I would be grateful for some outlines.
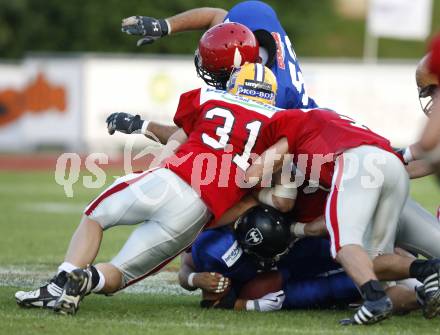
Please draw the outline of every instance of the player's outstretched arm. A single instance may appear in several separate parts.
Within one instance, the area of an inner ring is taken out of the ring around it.
[[[257,192],[257,197],[260,202],[275,208],[281,212],[286,213],[293,209],[296,201],[297,193],[297,187],[296,183],[291,181],[284,183],[281,176],[281,171],[279,171],[272,176],[275,185],[272,187],[265,187],[261,189]]]
[[[259,205],[256,199],[250,195],[246,195],[248,196],[243,197],[239,202],[227,210],[215,224],[215,227],[218,227],[233,223],[244,213],[249,209],[253,207]]]
[[[220,8],[204,7],[202,8],[197,8],[189,10],[168,18],[167,19],[170,24],[172,33],[174,33],[187,31],[192,30],[196,30],[207,29],[220,23],[223,21],[227,14],[227,11]]]
[[[169,138],[165,146],[161,150],[159,155],[154,158],[149,167],[150,169],[161,165],[166,160],[172,157],[180,146],[181,144],[185,143],[188,137],[182,128],[178,128]]]
[[[146,133],[144,135],[148,138],[155,140],[159,140],[161,144],[166,144],[172,135],[179,129],[177,126],[173,125],[164,125],[156,122],[150,121],[146,129]]]
[[[414,160],[416,161],[409,162],[407,166],[406,167],[407,172],[410,178],[410,179],[414,179],[424,177],[430,175],[434,172],[432,167],[427,161],[423,160]]]
[[[291,232],[294,236],[298,238],[307,237],[314,237],[327,236],[328,234],[325,223],[325,219],[324,216],[320,216],[313,221],[308,223],[295,222],[291,226]]]
[[[191,253],[184,252],[181,257],[181,264],[178,275],[179,283],[181,287],[187,290],[191,291],[195,290],[199,288],[205,291],[213,293],[223,293],[230,285],[230,280],[222,276],[221,274],[213,272],[203,272],[197,273],[193,262]]]
[[[122,31],[130,35],[144,36],[136,42],[138,46],[152,43],[158,39],[173,33],[195,30],[207,29],[222,22],[227,14],[226,10],[219,8],[203,7],[189,10],[165,19],[158,19],[146,16],[132,16],[122,20]]]
[[[417,143],[412,144],[405,148],[395,148],[394,150],[402,156],[406,164],[406,169],[410,179],[414,179],[424,177],[433,173],[434,171],[432,167],[426,159],[424,159],[424,153],[421,147],[419,142],[415,142]]]
[[[127,113],[113,113],[107,117],[106,121],[109,134],[113,135],[116,131],[127,134],[142,134],[155,141],[158,141],[163,144],[166,144],[170,138],[178,129],[178,127],[174,125],[163,125],[156,122],[141,119],[140,115],[134,115]]]
[[[245,181],[248,183],[257,183],[266,178],[270,177],[275,173],[280,170],[283,164],[284,155],[288,153],[289,147],[287,138],[283,137],[277,142],[273,145],[264,151],[261,156],[257,158],[247,170],[245,176]]]

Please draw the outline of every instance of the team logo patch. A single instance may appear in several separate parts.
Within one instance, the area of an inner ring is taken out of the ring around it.
[[[246,235],[245,240],[247,244],[252,245],[258,245],[262,243],[263,239],[262,233],[256,228],[252,228]]]
[[[228,249],[222,257],[223,261],[225,262],[228,267],[231,267],[236,263],[243,253],[243,249],[239,246],[237,241],[235,241],[232,246]]]

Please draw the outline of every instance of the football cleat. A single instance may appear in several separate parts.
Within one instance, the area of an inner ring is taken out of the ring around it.
[[[357,311],[352,318],[340,320],[340,325],[368,325],[376,323],[388,318],[391,316],[393,307],[392,303],[389,297],[386,296],[378,300],[372,301],[366,300],[363,304]]]
[[[77,311],[79,309],[79,305],[84,296],[90,293],[92,284],[92,273],[87,269],[76,269],[67,274],[67,281],[62,292],[62,293],[56,302],[54,307],[54,311],[61,314],[66,315],[74,315]]]
[[[48,283],[35,290],[29,291],[18,291],[15,293],[15,297],[17,304],[21,307],[28,307],[47,308],[52,309],[54,306],[57,300],[61,295],[63,290],[63,286],[65,282],[65,276],[64,279],[57,275],[52,278]]]
[[[423,284],[423,294],[417,291],[417,298],[421,302],[423,314],[425,318],[430,319],[440,314],[440,285],[439,281],[440,277],[440,269],[424,279]]]

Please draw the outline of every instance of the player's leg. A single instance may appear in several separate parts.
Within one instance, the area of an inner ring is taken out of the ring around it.
[[[84,215],[70,242],[65,258],[64,262],[72,264],[77,268],[84,268],[93,262],[98,252],[102,238],[103,230],[102,226],[97,222]]]
[[[408,198],[401,213],[399,221],[396,241],[396,245],[407,250],[420,254],[428,258],[440,258],[440,225],[436,217],[430,213],[412,199]]]
[[[331,251],[332,255],[344,268],[347,273],[359,287],[371,280],[377,279],[373,270],[373,265],[367,253],[363,247],[363,238],[373,217],[380,194],[381,189],[377,187],[373,187],[366,189],[362,186],[361,179],[361,171],[353,171],[356,167],[360,168],[356,161],[359,162],[361,158],[357,155],[353,155],[342,154],[338,158],[335,164],[335,170],[332,185],[331,192],[327,200],[326,209],[326,225],[330,235],[331,241]]]
[[[65,261],[59,266],[57,274],[46,284],[32,291],[18,291],[15,295],[16,300],[19,305],[25,307],[37,307],[52,308],[60,295],[67,280],[67,274],[78,268],[85,267],[93,262],[99,249],[102,237],[103,230],[110,228],[119,223],[114,219],[120,217],[127,210],[125,205],[130,202],[132,198],[127,192],[127,186],[139,179],[142,179],[148,172],[140,174],[130,174],[119,178],[99,196],[87,207],[79,225],[72,238],[65,257]],[[93,208],[93,215],[100,217],[91,217],[92,211]]]
[[[382,239],[380,243],[376,243],[375,235],[379,236],[383,235],[382,231],[388,228],[389,222],[393,222],[395,218],[401,216],[396,205],[402,199],[397,199],[402,196],[405,192],[394,192],[402,186],[398,184],[390,185],[384,189],[383,195],[376,211],[372,233],[373,238],[369,239],[371,248],[376,249],[381,253],[386,253],[379,256],[374,260],[375,270],[376,274],[383,280],[396,280],[408,278],[415,278],[423,283],[423,292],[425,293],[421,299],[423,303],[423,313],[425,317],[431,318],[438,314],[440,310],[440,287],[439,283],[440,277],[440,260],[414,260],[414,258],[392,253],[389,251],[394,249],[394,244],[391,239]],[[406,206],[410,205],[417,209],[417,205],[406,201]]]
[[[332,253],[359,287],[365,302],[352,319],[347,322],[360,324],[377,322],[389,316],[392,310],[392,304],[378,280],[373,269],[373,262],[369,259],[383,252],[381,248],[388,247],[390,241],[394,242],[397,225],[397,220],[388,222],[387,226],[375,226],[375,213],[384,191],[388,189],[388,185],[401,185],[394,192],[403,192],[402,202],[398,203],[399,197],[395,196],[397,211],[401,210],[407,193],[408,183],[408,178],[402,165],[395,156],[387,152],[371,146],[363,146],[349,150],[340,156],[336,162],[332,190],[327,203],[326,219],[332,242]],[[357,161],[359,163],[354,165],[358,170],[353,171],[353,164],[350,160]],[[376,250],[372,249],[370,245],[377,246]],[[370,167],[375,161],[374,170]],[[371,164],[366,164],[367,159]]]
[[[92,263],[98,251],[102,236],[102,231],[121,224],[136,224],[145,220],[151,213],[154,208],[150,206],[144,206],[142,211],[128,211],[131,207],[139,198],[141,194],[138,189],[138,185],[149,184],[153,183],[152,171],[148,171],[143,173],[138,173],[132,174],[119,178],[93,201],[87,207],[82,220],[78,228],[73,237],[67,252],[65,260],[58,268],[58,272],[50,282],[35,290],[26,292],[21,291],[17,292],[15,296],[17,303],[21,306],[44,307],[53,308],[55,302],[59,297],[67,280],[67,275],[76,269]],[[150,211],[145,214],[145,210]]]
[[[138,184],[135,191],[131,185],[129,190],[134,193],[139,192],[138,197],[129,207],[129,215],[142,215],[148,219],[133,232],[121,250],[111,263],[96,267],[101,283],[99,290],[95,287],[94,291],[105,292],[112,292],[138,281],[155,272],[189,246],[210,218],[210,214],[205,205],[193,189],[176,175],[167,169],[159,169],[153,175],[152,181]],[[98,282],[91,271],[79,269],[74,271],[67,281],[63,294],[56,303],[55,309],[66,314],[71,314],[75,313],[83,296],[92,290],[94,286],[87,284],[94,281]],[[128,218],[120,218],[124,223]]]
[[[351,279],[343,272],[337,273],[299,280],[289,280],[284,284],[283,288],[286,298],[283,304],[283,309],[328,308],[335,306],[342,306],[350,303],[359,301],[361,297],[357,288]]]

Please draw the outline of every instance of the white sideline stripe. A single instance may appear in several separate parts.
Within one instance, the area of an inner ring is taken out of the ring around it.
[[[79,214],[83,212],[87,204],[85,203],[79,203],[57,202],[26,202],[17,206],[20,210],[30,212],[45,213],[68,214]]]
[[[54,274],[56,267],[51,272],[47,267],[19,266],[11,266],[9,267],[0,267],[0,287],[14,286],[19,288],[24,291],[37,288],[48,281]],[[129,294],[159,294],[172,296],[181,295],[199,295],[200,293],[196,291],[187,291],[183,289],[178,285],[177,276],[177,272],[163,271],[125,289],[121,292]]]

